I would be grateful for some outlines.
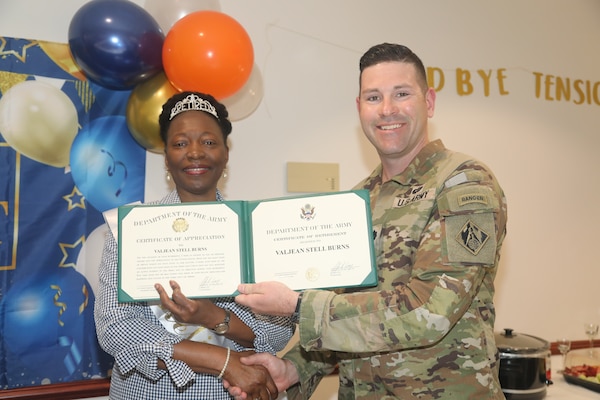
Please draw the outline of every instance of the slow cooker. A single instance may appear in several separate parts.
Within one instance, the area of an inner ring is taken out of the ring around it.
[[[512,400],[540,400],[546,396],[546,389],[548,385],[552,384],[550,372],[550,343],[538,337],[515,332],[511,329],[504,329],[504,331],[495,335],[496,343],[500,356],[499,378],[502,390],[506,398]]]

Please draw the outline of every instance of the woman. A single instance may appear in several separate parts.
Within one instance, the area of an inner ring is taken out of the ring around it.
[[[171,283],[173,294],[169,307],[173,312],[168,312],[159,306],[142,303],[119,303],[117,299],[118,272],[117,267],[118,252],[115,237],[109,232],[106,239],[99,276],[99,291],[95,306],[96,328],[100,346],[115,358],[110,391],[110,399],[232,399],[222,385],[221,378],[248,389],[249,399],[275,399],[278,391],[264,368],[248,368],[239,362],[240,356],[260,352],[274,353],[283,349],[293,334],[294,325],[289,318],[255,316],[250,310],[235,303],[233,298],[187,300],[175,282]],[[173,179],[176,188],[156,204],[169,204],[185,202],[223,201],[216,184],[225,170],[229,153],[227,138],[232,129],[226,108],[210,95],[193,92],[184,92],[175,95],[164,104],[159,120],[160,134],[165,146],[165,161],[167,172]],[[158,285],[157,290],[165,296],[163,288]],[[184,320],[197,325],[181,324]]]

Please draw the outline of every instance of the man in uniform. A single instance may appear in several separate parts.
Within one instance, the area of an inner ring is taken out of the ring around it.
[[[418,56],[405,46],[385,43],[370,48],[360,60],[360,88],[356,103],[364,133],[378,152],[381,164],[354,189],[367,188],[370,194],[379,282],[376,288],[348,291],[307,290],[298,294],[277,281],[240,285],[237,301],[259,313],[299,316],[299,343],[281,359],[267,354],[256,354],[244,360],[249,364],[261,364],[268,368],[280,391],[287,390],[288,398],[308,399],[323,376],[339,369],[339,399],[450,399],[504,399],[498,379],[499,360],[494,338],[494,283],[501,247],[506,231],[506,199],[490,168],[473,158],[447,149],[440,140],[429,141],[428,120],[433,116],[436,94],[427,84],[425,68]],[[231,394],[240,396],[239,388],[229,388]]]

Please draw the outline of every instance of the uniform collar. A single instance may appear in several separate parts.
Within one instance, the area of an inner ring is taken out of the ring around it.
[[[410,163],[404,171],[392,177],[390,180],[402,185],[409,185],[414,183],[414,179],[423,176],[434,164],[439,155],[447,150],[443,143],[440,139],[438,139],[427,143]],[[367,180],[367,187],[382,183],[382,166],[380,163],[377,168],[373,171]]]

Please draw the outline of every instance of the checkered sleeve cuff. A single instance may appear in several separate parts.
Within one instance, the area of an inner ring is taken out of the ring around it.
[[[160,341],[155,343],[147,343],[132,347],[127,350],[120,353],[114,358],[122,374],[126,374],[135,369],[135,370],[153,380],[158,380],[167,372],[177,387],[183,387],[195,378],[195,373],[187,364],[182,361],[172,359],[173,351],[173,343]],[[159,369],[157,365],[159,358],[166,364],[167,371]]]

